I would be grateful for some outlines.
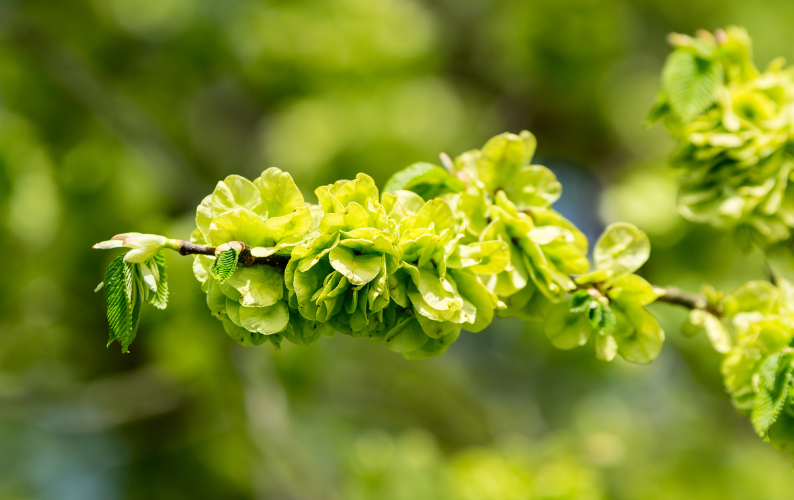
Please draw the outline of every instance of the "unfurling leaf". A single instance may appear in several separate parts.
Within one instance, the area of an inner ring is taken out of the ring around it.
[[[168,292],[167,273],[165,262],[165,258],[162,252],[160,252],[154,256],[152,260],[158,275],[157,278],[157,282],[156,291],[150,296],[149,303],[159,309],[163,309],[167,308],[169,290]]]
[[[588,316],[590,321],[591,326],[598,335],[605,336],[611,335],[615,329],[616,325],[616,317],[614,313],[608,305],[598,304],[596,306],[591,308]]]
[[[128,352],[128,347],[134,339],[137,331],[140,315],[140,309],[143,299],[141,292],[141,287],[132,264],[125,262],[122,255],[113,260],[106,271],[104,280],[107,303],[107,314],[109,325],[109,346],[115,339],[122,345],[122,352]]]
[[[752,410],[751,419],[755,430],[762,437],[766,438],[769,428],[774,424],[787,401],[792,383],[792,376],[794,355],[790,354],[779,354],[768,357],[761,366],[758,373],[759,377],[757,392]]]
[[[221,283],[224,283],[235,272],[237,265],[240,251],[236,248],[230,248],[230,249],[223,251],[218,255],[210,268],[210,274]]]
[[[662,86],[674,113],[681,121],[686,122],[707,110],[716,100],[717,87],[721,83],[723,72],[720,63],[709,60],[689,50],[683,49],[676,49],[669,55],[662,72]]]
[[[592,295],[589,294],[587,290],[579,290],[572,296],[570,310],[571,313],[584,313],[590,308],[591,304],[595,299]]]

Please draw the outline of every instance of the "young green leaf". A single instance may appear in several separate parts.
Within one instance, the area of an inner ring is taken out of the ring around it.
[[[406,190],[414,192],[426,200],[430,200],[447,193],[457,193],[463,191],[465,186],[462,181],[442,168],[428,163],[415,163],[393,175],[387,182],[383,192],[393,194],[398,190]]]
[[[596,333],[601,336],[611,335],[615,329],[616,323],[616,317],[611,308],[607,305],[598,303],[595,307],[592,307],[589,311],[588,316],[591,326]]]
[[[645,126],[649,127],[669,114],[671,110],[669,102],[666,96],[663,92],[660,92],[654,105],[648,114],[645,120]]]
[[[561,303],[552,308],[545,324],[545,332],[550,341],[556,348],[566,350],[581,346],[585,344],[589,338],[592,331],[587,314],[575,313],[571,313],[570,305],[566,303]]]
[[[571,301],[571,305],[570,310],[571,313],[583,313],[589,310],[591,303],[595,300],[593,296],[589,294],[587,290],[580,290],[573,294]]]
[[[587,310],[587,314],[591,327],[594,331],[598,332],[601,324],[603,313],[602,304],[596,303]]]
[[[239,250],[236,248],[231,248],[220,253],[210,268],[210,274],[221,283],[224,283],[235,272],[237,265],[239,254]]]
[[[152,260],[158,275],[157,278],[157,287],[155,292],[150,296],[149,303],[159,309],[164,309],[167,307],[168,299],[168,293],[167,272],[165,262],[165,258],[163,252],[159,252]]]
[[[124,262],[123,256],[119,256],[111,262],[105,274],[104,282],[108,309],[107,314],[109,325],[109,346],[115,339],[122,345],[122,352],[128,352],[128,348],[135,337],[139,321],[142,298],[134,269],[134,265]]]
[[[731,340],[729,335],[718,318],[706,311],[699,309],[695,309],[690,312],[688,323],[694,326],[704,328],[709,340],[716,351],[724,354],[730,351],[731,345]]]
[[[774,424],[788,399],[792,381],[792,362],[794,355],[790,354],[781,355],[777,354],[767,358],[759,369],[758,375],[759,379],[758,388],[751,415],[751,420],[756,431],[760,436],[766,438],[769,428]]]
[[[668,98],[670,106],[677,117],[684,122],[688,122],[708,109],[716,100],[717,89],[722,80],[723,73],[721,64],[702,57],[686,49],[676,49],[669,55],[662,71],[662,86]]]
[[[659,353],[665,338],[664,333],[657,319],[640,305],[632,302],[624,304],[615,304],[614,312],[616,316],[616,324],[614,336],[618,344],[618,352],[625,360],[633,363],[644,364],[650,363]]]

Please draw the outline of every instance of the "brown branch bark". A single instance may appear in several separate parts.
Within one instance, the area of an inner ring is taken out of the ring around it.
[[[197,255],[197,254],[215,256],[215,248],[203,245],[196,244],[186,241],[182,240],[179,245],[178,250],[179,254],[184,256],[187,255]]]
[[[265,257],[254,257],[251,253],[251,249],[247,244],[243,243],[243,249],[240,254],[239,258],[239,262],[246,266],[258,264],[268,265],[272,267],[285,268],[289,260],[290,256],[272,255]],[[180,240],[176,249],[180,255],[205,255],[214,256],[216,249],[210,246],[195,244],[184,240]]]
[[[701,309],[707,311],[717,317],[722,317],[722,311],[710,304],[707,298],[703,295],[698,294],[686,291],[673,286],[666,287],[658,287],[666,293],[655,301],[685,307],[689,309]]]

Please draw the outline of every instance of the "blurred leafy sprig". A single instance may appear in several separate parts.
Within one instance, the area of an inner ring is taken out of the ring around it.
[[[647,119],[649,123],[661,120],[679,144],[669,163],[680,172],[678,205],[680,213],[687,219],[731,231],[743,250],[748,251],[755,245],[764,248],[789,240],[794,222],[794,190],[791,186],[792,167],[791,144],[794,137],[794,72],[782,58],[772,61],[763,73],[753,63],[751,40],[744,28],[730,27],[713,33],[699,31],[695,37],[674,34],[669,37],[674,47],[663,68],[659,96]]]
[[[794,225],[794,188],[792,184],[792,140],[794,136],[794,71],[777,58],[761,73],[753,63],[751,40],[744,28],[730,27],[713,33],[700,31],[693,37],[673,33],[669,39],[674,48],[663,67],[659,97],[649,116],[649,124],[660,119],[680,143],[669,164],[680,171],[678,210],[687,219],[731,231],[742,250],[748,252],[756,246],[769,256],[780,246],[790,259],[791,229]],[[753,280],[727,296],[706,285],[703,290],[707,303],[693,310],[683,328],[685,335],[694,335],[704,329],[715,350],[725,354],[722,371],[726,387],[739,411],[750,418],[759,436],[794,454],[794,389],[792,385],[794,335],[794,289],[788,280],[771,272],[772,283]],[[721,318],[729,319],[735,330],[735,339],[722,323]]]

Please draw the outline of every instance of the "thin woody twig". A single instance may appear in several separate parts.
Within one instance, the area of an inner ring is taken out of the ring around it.
[[[663,290],[664,294],[655,301],[685,307],[689,309],[699,309],[707,311],[717,317],[722,317],[722,311],[710,304],[707,298],[703,295],[698,294],[686,291],[673,286],[666,287],[654,287]]]
[[[272,255],[264,257],[253,257],[249,246],[241,241],[243,245],[243,249],[240,253],[239,262],[247,266],[258,264],[262,264],[280,268],[285,268],[290,258],[289,256],[277,255]],[[168,247],[175,250],[181,255],[203,255],[216,256],[216,248],[204,245],[195,244],[184,240],[175,240],[173,244]]]

